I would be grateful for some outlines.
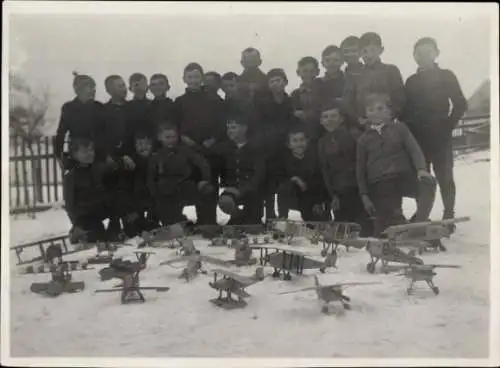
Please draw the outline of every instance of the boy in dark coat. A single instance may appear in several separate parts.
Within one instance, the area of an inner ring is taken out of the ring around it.
[[[316,147],[310,147],[307,136],[306,129],[300,121],[296,121],[293,127],[289,130],[288,137],[288,150],[284,153],[280,163],[280,170],[278,178],[279,183],[278,192],[278,210],[280,218],[287,219],[289,210],[294,209],[299,210],[304,221],[327,221],[331,219],[326,204],[327,197],[326,190],[323,183]]]
[[[99,102],[95,100],[96,87],[95,82],[91,77],[74,73],[73,88],[75,92],[76,96],[72,101],[67,102],[62,106],[60,118],[54,142],[54,153],[61,167],[64,167],[64,163],[69,161],[67,155],[64,155],[64,146],[66,134],[69,134],[69,141],[78,138],[83,138],[90,139],[95,145],[97,160],[105,160],[103,148],[105,143],[102,139],[105,126],[103,120],[102,109],[103,105]]]
[[[355,79],[360,76],[363,68],[363,64],[360,60],[360,39],[357,37],[352,35],[345,38],[341,43],[340,48],[343,54],[343,58],[347,65],[344,70],[344,73],[347,81],[351,78]]]
[[[455,74],[449,70],[440,68],[435,62],[439,52],[436,41],[431,38],[421,38],[414,46],[414,57],[419,67],[416,73],[409,77],[406,83],[407,106],[405,110],[404,119],[423,151],[429,171],[431,163],[440,189],[444,208],[443,219],[449,219],[454,217],[455,209],[455,185],[453,172],[452,132],[467,108],[467,103]],[[450,113],[450,101],[453,106]]]
[[[190,63],[185,67],[183,79],[187,86],[185,94],[177,98],[174,103],[174,111],[175,121],[179,129],[180,137],[183,143],[187,145],[199,153],[208,161],[211,171],[211,184],[215,188],[211,195],[202,198],[206,201],[199,209],[198,225],[215,225],[218,194],[218,189],[219,169],[216,165],[216,160],[211,154],[211,148],[215,143],[225,139],[225,134],[223,108],[222,102],[204,89],[202,85],[203,79],[203,69],[198,63]],[[194,173],[196,180],[200,180],[200,173],[196,171]]]
[[[259,50],[250,47],[243,50],[241,57],[241,64],[244,70],[240,76],[240,78],[242,93],[252,98],[258,93],[268,89],[268,79],[265,73],[260,68],[262,60]]]
[[[262,214],[262,195],[261,191],[265,173],[265,164],[260,147],[253,142],[249,141],[247,133],[249,124],[252,117],[243,113],[229,118],[227,125],[227,135],[229,140],[215,146],[214,151],[221,161],[222,173],[221,177],[224,190],[219,199],[219,206],[223,212],[231,216],[228,225],[251,224],[249,225],[261,224]]]
[[[427,221],[434,202],[436,184],[434,178],[427,172],[425,159],[418,144],[406,125],[394,120],[390,107],[390,97],[385,94],[373,94],[366,97],[366,116],[369,123],[365,131],[358,141],[356,173],[360,193],[365,209],[370,215],[375,217],[375,236],[379,236],[389,226],[400,223],[402,218],[402,197],[407,196],[417,197],[417,210],[414,217],[417,222]]]
[[[362,229],[362,236],[372,236],[373,230],[373,223],[366,212],[360,197],[356,175],[356,167],[357,141],[363,132],[359,126],[348,124],[341,111],[340,103],[333,101],[321,108],[321,123],[326,132],[320,139],[318,143],[318,151],[323,180],[329,194],[335,222],[353,222],[359,224]]]
[[[218,73],[214,71],[210,71],[204,74],[204,83],[203,81],[204,88],[207,92],[213,94],[214,98],[218,99],[218,100],[222,101],[222,99],[219,95],[218,93],[220,90],[222,86],[222,82],[221,75]]]
[[[178,131],[174,124],[161,124],[158,129],[158,140],[161,146],[157,152],[150,160],[148,170],[148,184],[150,192],[158,207],[158,214],[163,226],[185,221],[182,211],[185,205],[195,204],[198,220],[201,216],[203,203],[202,197],[209,195],[214,189],[210,182],[210,167],[206,160],[194,150],[180,141]],[[201,174],[201,180],[197,181],[193,180],[193,168],[198,169]]]
[[[250,134],[258,141],[266,158],[266,168],[265,201],[266,221],[276,218],[275,207],[275,197],[277,190],[277,174],[279,167],[279,158],[286,149],[286,137],[293,114],[293,109],[292,100],[285,91],[288,80],[285,72],[281,69],[271,69],[268,74],[269,91],[261,93],[257,96],[255,103],[256,113],[256,121]]]
[[[333,100],[339,100],[343,97],[345,85],[345,76],[341,69],[344,62],[343,54],[340,48],[334,45],[328,45],[322,53],[322,64],[325,69],[325,74],[321,81],[321,104],[327,103]]]
[[[149,88],[148,81],[145,75],[138,73],[133,73],[129,79],[129,89],[133,96],[132,100],[128,101],[125,107],[127,119],[127,124],[130,131],[131,143],[131,148],[133,145],[133,138],[137,130],[146,130],[152,134],[155,134],[155,127],[153,123],[152,108],[151,102],[146,96]]]
[[[167,76],[163,74],[157,73],[150,76],[150,83],[149,88],[154,97],[154,98],[151,102],[151,112],[153,123],[155,130],[157,129],[157,125],[162,121],[173,121],[174,116],[173,105],[173,100],[166,96],[170,89],[170,85]]]

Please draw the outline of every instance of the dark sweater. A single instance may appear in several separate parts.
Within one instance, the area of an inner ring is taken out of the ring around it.
[[[326,188],[331,196],[349,192],[358,187],[356,175],[356,167],[357,141],[362,134],[361,130],[345,123],[332,132],[326,132],[320,139],[318,143],[319,158],[324,181]]]
[[[126,113],[126,103],[122,105],[116,104],[109,101],[103,106],[104,121],[105,125],[106,155],[111,156],[115,161],[126,155],[130,155],[133,149],[133,137],[130,136],[131,133],[128,125]]]
[[[268,80],[266,74],[258,68],[253,69],[246,69],[241,73],[240,78],[240,82],[243,89],[246,94],[248,91],[248,85],[251,83],[257,84],[259,90],[267,90],[268,84]]]
[[[337,74],[332,76],[326,75],[320,79],[320,88],[321,104],[323,104],[336,100],[338,101],[342,99],[344,92],[346,79],[344,73],[339,70]]]
[[[105,126],[103,120],[103,104],[97,101],[91,101],[83,103],[76,98],[71,101],[67,102],[62,106],[60,119],[55,138],[54,149],[54,153],[57,158],[61,158],[63,152],[66,133],[69,133],[69,140],[77,138],[84,138],[92,140],[95,146],[97,157],[101,159],[104,155],[105,142],[103,139],[105,136],[104,132]]]
[[[458,121],[463,115],[467,108],[467,103],[455,74],[449,70],[439,68],[436,64],[436,67],[424,70],[419,70],[408,78],[406,82],[406,90],[407,102],[405,110],[404,119],[412,131],[415,130],[422,130],[431,134],[436,131],[451,133],[451,130],[457,125]],[[452,109],[450,114],[450,101],[452,105]]]
[[[176,148],[160,148],[157,153],[152,156],[149,162],[148,173],[148,184],[150,191],[154,198],[164,195],[174,195],[183,184],[192,178],[194,168],[198,169],[201,174],[201,181],[210,181],[211,175],[210,168],[206,160],[191,148],[180,143]]]
[[[309,87],[303,84],[298,88],[293,91],[291,95],[293,111],[302,111],[305,115],[303,122],[305,124],[309,137],[313,138],[317,137],[322,129],[320,125],[320,111],[322,100],[321,92],[323,87],[322,80],[316,79]]]
[[[342,100],[347,114],[354,119],[365,116],[365,100],[368,95],[372,93],[385,93],[390,96],[393,114],[395,118],[400,118],[405,102],[405,92],[404,83],[400,71],[395,65],[385,64],[379,61],[371,65],[365,65],[361,70],[360,75],[356,78],[350,78],[344,89],[344,94]]]
[[[132,157],[135,163],[135,167],[132,173],[132,190],[131,207],[133,211],[141,210],[145,210],[150,206],[153,201],[153,198],[148,186],[148,172],[150,161],[152,156],[145,157],[135,154]]]
[[[155,134],[155,128],[153,123],[152,116],[151,100],[147,99],[134,99],[127,102],[125,106],[125,112],[127,120],[127,127],[129,132],[129,136],[132,141],[129,143],[129,147],[133,147],[133,137],[139,132],[143,132],[151,135]]]
[[[160,122],[169,122],[174,123],[174,103],[172,99],[166,97],[161,99],[156,98],[151,101],[151,113],[154,125],[156,126]]]
[[[367,128],[358,141],[356,173],[360,194],[369,194],[369,185],[378,182],[388,179],[412,173],[416,174],[416,170],[426,170],[426,163],[422,152],[418,144],[409,130],[404,123],[395,122],[382,126],[381,133],[371,128]]]

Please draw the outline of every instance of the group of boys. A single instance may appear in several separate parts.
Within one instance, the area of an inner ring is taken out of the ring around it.
[[[276,68],[264,73],[260,68],[262,61],[258,50],[249,47],[242,52],[243,74],[207,72],[197,63],[189,63],[184,70],[185,93],[173,101],[166,96],[171,86],[165,74],[154,74],[149,80],[141,73],[130,75],[128,88],[134,97],[127,102],[127,87],[121,76],[113,75],[106,78],[104,87],[111,98],[105,105],[95,101],[95,81],[89,76],[75,75],[73,86],[77,97],[63,106],[55,144],[55,153],[65,171],[64,192],[66,207],[75,234],[85,233],[97,240],[113,240],[122,232],[131,237],[156,227],[185,221],[183,206],[196,205],[197,225],[216,225],[217,207],[230,216],[229,224],[259,224],[262,219],[287,218],[290,209],[299,210],[304,221],[343,221],[360,223],[365,235],[379,236],[387,226],[408,221],[425,221],[433,207],[437,180],[443,200],[445,219],[454,217],[455,187],[453,176],[452,131],[467,108],[467,104],[455,75],[434,63],[439,51],[435,39],[422,37],[414,46],[414,57],[419,69],[404,83],[398,67],[381,62],[383,47],[379,34],[368,32],[359,37],[349,36],[339,46],[327,46],[320,57],[325,72],[321,78],[319,60],[309,56],[298,61],[297,73],[303,83],[289,95],[284,91],[289,81],[283,69]],[[414,197],[417,203],[417,211],[410,220],[405,219],[402,210],[402,197]],[[65,134],[69,132],[69,153],[63,153]],[[276,195],[278,200],[278,215],[274,212]],[[148,90],[154,95],[153,101],[146,98]],[[432,163],[436,179],[429,174]],[[103,219],[110,219],[105,230]],[[224,100],[218,95],[222,88]]]

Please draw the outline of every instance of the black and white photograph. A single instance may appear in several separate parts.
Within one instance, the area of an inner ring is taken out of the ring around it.
[[[2,113],[2,366],[177,367],[257,367],[414,365],[425,366],[490,366],[500,364],[499,222],[498,3],[213,2],[9,1],[3,2]]]

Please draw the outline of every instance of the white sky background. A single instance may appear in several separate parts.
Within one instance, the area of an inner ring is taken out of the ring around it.
[[[398,65],[405,80],[416,68],[412,54],[413,43],[420,37],[429,36],[437,39],[441,52],[438,62],[441,67],[450,69],[455,72],[467,97],[486,79],[490,77],[490,20],[488,7],[478,12],[454,3],[453,7],[438,5],[416,12],[400,3],[397,14],[386,7],[368,4],[364,12],[357,7],[349,9],[325,3],[312,4],[306,9],[303,4],[288,3],[277,10],[266,3],[253,3],[253,10],[278,14],[248,14],[228,15],[213,9],[209,14],[159,14],[173,8],[171,4],[155,10],[153,14],[77,14],[19,14],[10,15],[9,36],[9,66],[33,84],[37,86],[47,85],[51,95],[50,119],[58,119],[60,104],[73,98],[71,70],[92,75],[97,83],[97,99],[105,102],[108,98],[102,82],[108,74],[119,74],[126,78],[133,72],[141,72],[149,76],[156,72],[163,72],[169,77],[172,88],[169,95],[175,97],[183,92],[182,71],[187,62],[197,61],[207,70],[241,72],[240,52],[249,45],[258,48],[262,54],[264,71],[276,67],[283,67],[289,76],[289,92],[300,83],[295,71],[297,62],[301,57],[310,55],[320,59],[321,51],[329,44],[339,45],[343,38],[351,34],[359,36],[366,31],[375,31],[381,35],[385,49],[382,61]],[[200,9],[200,2],[195,9]]]

